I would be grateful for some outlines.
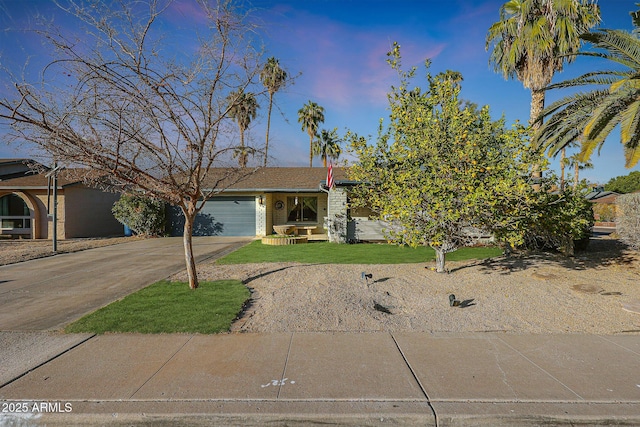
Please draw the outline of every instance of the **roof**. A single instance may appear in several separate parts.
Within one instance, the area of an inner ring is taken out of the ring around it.
[[[225,192],[244,191],[267,192],[320,192],[319,186],[326,183],[327,173],[327,168],[316,167],[312,168],[306,167],[268,167],[258,169],[254,172],[234,183],[227,184],[223,181],[218,187],[223,188],[227,185]],[[20,176],[0,179],[0,189],[35,189],[48,188],[48,179],[45,173],[29,172]],[[82,175],[86,174],[87,169],[77,168],[75,169],[63,169],[58,174],[58,186],[63,187],[83,182]],[[229,175],[233,176],[233,172],[240,172],[240,169],[233,169],[213,168],[204,186],[212,186],[218,177]],[[337,186],[352,184],[347,177],[347,168],[333,167],[334,180]]]
[[[243,178],[237,182],[228,186],[225,191],[258,191],[281,192],[313,192],[320,191],[319,186],[326,183],[327,173],[327,168],[313,167],[315,168],[303,167],[268,167],[264,168],[260,168],[250,175]],[[347,172],[348,168],[338,167],[334,167],[333,172],[334,180],[337,186],[348,184]],[[212,169],[211,177],[203,184],[211,186],[214,181],[216,176],[223,176],[229,169]]]
[[[32,160],[25,158],[3,158],[5,159],[0,158],[0,165],[17,164],[26,164],[30,162],[32,162]]]
[[[585,198],[590,201],[596,203],[615,203],[616,198],[621,194],[615,192],[609,191],[600,191],[594,190],[596,191],[592,191],[585,195]]]
[[[32,171],[31,171],[16,177],[13,176],[0,179],[0,189],[36,189],[47,188],[48,184],[48,178],[45,173],[39,173]],[[83,169],[64,169],[58,173],[58,187],[62,187],[82,182],[81,173],[86,171]]]

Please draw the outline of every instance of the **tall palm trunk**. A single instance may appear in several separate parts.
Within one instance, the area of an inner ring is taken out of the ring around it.
[[[310,137],[310,150],[309,161],[310,159],[309,165],[310,169],[312,167],[313,157],[313,134],[309,128],[308,133]]]
[[[187,207],[182,209],[185,218],[185,222],[183,232],[183,241],[187,273],[190,289],[197,289],[199,285],[198,280],[194,255],[193,253],[192,238],[193,227],[196,214],[195,202],[191,202]]]
[[[529,122],[531,126],[533,135],[537,132],[541,126],[541,122],[537,121],[537,120],[541,115],[544,109],[545,97],[545,92],[541,89],[538,90],[532,89],[530,109],[530,117]],[[542,171],[540,170],[541,166],[540,164],[533,164],[532,169],[533,187],[535,191],[539,191],[541,186]]]
[[[565,164],[566,152],[566,148],[562,148],[560,158],[560,168],[561,172],[560,183],[560,190],[564,192],[565,182]]]
[[[268,153],[269,145],[269,141],[270,125],[272,108],[273,98],[273,94],[270,90],[269,95],[269,99],[268,116],[266,132],[266,139],[265,146],[264,161],[263,166],[266,167],[267,165]]]
[[[245,149],[244,138],[244,130],[240,128],[240,144],[239,163],[240,167],[245,168],[247,163],[247,157]]]

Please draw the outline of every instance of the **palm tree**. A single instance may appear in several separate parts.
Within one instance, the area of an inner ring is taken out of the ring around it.
[[[581,140],[580,159],[586,162],[596,149],[600,150],[605,140],[614,128],[620,125],[620,140],[623,145],[625,154],[625,167],[630,168],[636,165],[640,159],[640,40],[636,33],[640,28],[640,15],[632,14],[636,30],[632,33],[620,30],[603,29],[582,35],[581,39],[591,43],[602,51],[596,52],[581,52],[580,55],[604,58],[617,64],[616,69],[592,72],[549,86],[549,89],[574,87],[595,85],[595,89],[579,92],[559,100],[548,107],[544,112],[544,116],[549,118],[540,129],[534,141],[539,146],[554,154],[574,141]]]
[[[238,125],[240,133],[240,145],[233,156],[238,156],[239,160],[239,165],[244,168],[247,164],[248,150],[245,146],[244,139],[244,133],[252,120],[256,118],[257,114],[258,105],[254,94],[249,92],[245,93],[242,89],[231,93],[227,98],[229,112],[229,116],[234,119]]]
[[[579,36],[600,22],[600,11],[598,5],[589,0],[509,0],[500,8],[500,20],[489,28],[486,40],[486,48],[492,50],[489,61],[494,67],[495,71],[501,73],[507,79],[516,78],[523,83],[524,87],[531,90],[530,122],[535,132],[540,126],[539,117],[543,111],[545,98],[545,87],[550,84],[555,73],[561,71],[565,62],[569,63],[574,60],[582,42]],[[540,177],[540,172],[534,166],[534,177]]]
[[[267,164],[269,142],[270,123],[273,101],[273,97],[276,92],[285,85],[288,73],[279,66],[279,61],[274,57],[270,57],[262,69],[259,76],[260,80],[268,91],[269,95],[269,102],[267,122],[266,137],[264,160],[264,165],[266,168]]]
[[[314,149],[313,146],[313,141],[318,129],[320,123],[324,123],[324,108],[309,100],[298,112],[298,121],[302,126],[302,130],[306,131],[310,139],[310,154],[309,158],[310,162],[309,167],[312,167]]]
[[[322,158],[324,167],[327,168],[327,158],[337,160],[342,151],[340,145],[342,141],[337,134],[337,128],[330,131],[323,129],[317,136],[314,146],[314,154],[318,155]]]
[[[589,169],[593,168],[593,164],[587,161],[582,161],[580,154],[581,153],[577,153],[570,156],[566,159],[569,166],[571,166],[574,168],[573,185],[575,190],[578,186],[579,182],[579,170]]]

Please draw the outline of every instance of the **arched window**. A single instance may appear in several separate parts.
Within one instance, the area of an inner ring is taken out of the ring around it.
[[[12,233],[29,234],[31,227],[31,221],[29,208],[25,202],[18,196],[14,194],[10,194],[0,197],[0,227],[4,233]]]

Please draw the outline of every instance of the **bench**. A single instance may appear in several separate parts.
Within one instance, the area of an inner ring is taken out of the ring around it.
[[[316,225],[312,225],[314,226],[295,226],[295,231],[296,235],[298,235],[300,230],[302,230],[306,231],[306,235],[309,236],[310,236],[314,233],[312,232],[318,228]]]

